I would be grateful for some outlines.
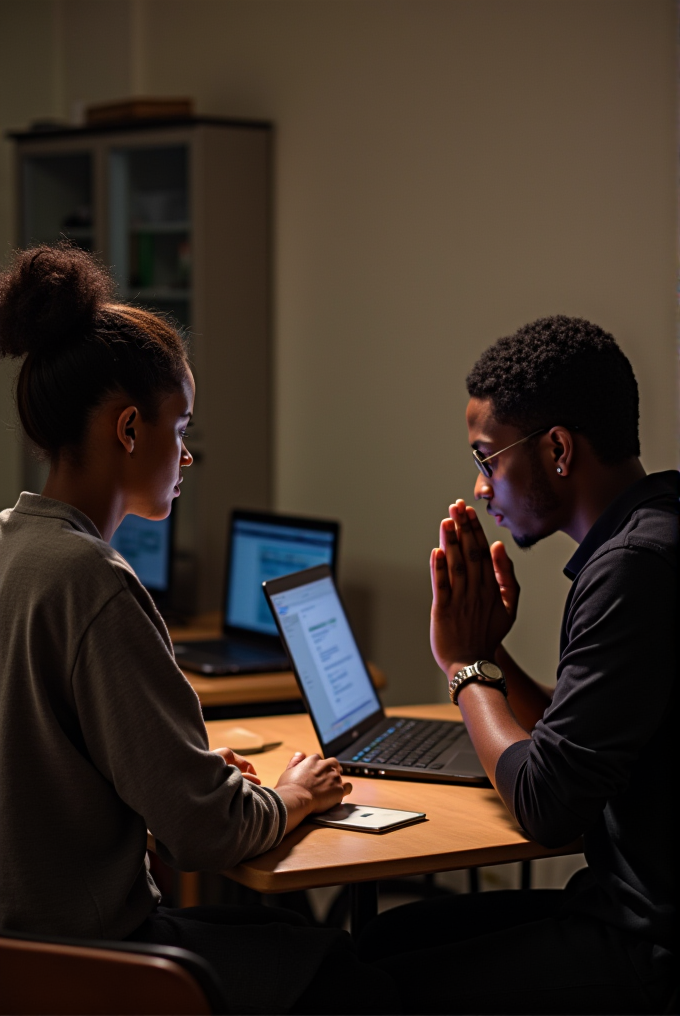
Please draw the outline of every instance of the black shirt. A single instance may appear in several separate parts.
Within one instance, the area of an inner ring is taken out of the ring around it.
[[[568,909],[593,916],[635,936],[668,948],[673,930],[675,848],[671,832],[678,737],[678,716],[673,704],[676,681],[678,631],[677,588],[679,473],[669,471],[646,476],[619,496],[595,522],[564,570],[573,581],[564,611],[557,682],[553,699],[529,739],[512,744],[497,761],[496,778],[500,795],[530,837],[547,846],[563,846],[582,834],[588,869],[575,878],[568,888]]]

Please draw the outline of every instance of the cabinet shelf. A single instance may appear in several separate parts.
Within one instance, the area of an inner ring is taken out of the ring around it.
[[[130,226],[130,233],[135,234],[172,235],[182,235],[191,232],[191,224],[187,221],[179,221],[177,222],[147,223],[134,222]]]
[[[30,244],[45,244],[50,245],[60,241],[64,241],[73,240],[79,242],[86,241],[94,244],[95,235],[93,229],[78,228],[75,227],[71,228],[61,228],[56,235],[54,233],[46,234],[35,234],[30,237]]]
[[[159,301],[187,301],[191,299],[191,290],[183,288],[161,287],[130,287],[124,296],[128,299],[142,302]]]
[[[69,239],[88,240],[94,240],[94,230],[90,227],[64,227],[61,231],[64,236]]]

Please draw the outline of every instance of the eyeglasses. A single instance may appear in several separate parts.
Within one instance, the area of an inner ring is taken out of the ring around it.
[[[552,428],[545,427],[537,430],[487,457],[482,458],[478,449],[472,449],[472,455],[476,465],[480,472],[487,478],[492,478],[492,468],[487,465],[488,462],[504,452],[527,441],[533,437],[546,432]]]

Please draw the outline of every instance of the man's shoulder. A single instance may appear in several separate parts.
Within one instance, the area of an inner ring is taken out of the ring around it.
[[[606,578],[618,586],[630,588],[632,582],[639,588],[647,582],[655,582],[665,575],[675,582],[680,544],[680,519],[677,507],[669,504],[661,505],[653,503],[641,506],[633,512],[624,526],[613,536],[602,544],[585,565],[575,581],[575,586],[585,587]]]
[[[636,549],[647,550],[666,558],[670,562],[677,559],[680,533],[680,510],[677,502],[668,501],[661,503],[653,502],[639,507],[632,514],[622,529],[603,545],[593,557],[593,561],[602,554],[612,553],[621,550],[632,550]]]
[[[576,576],[565,605],[561,650],[580,633],[599,631],[598,639],[623,640],[630,651],[631,639],[637,644],[646,632],[654,630],[658,648],[660,639],[671,654],[675,652],[678,585],[678,515],[643,506],[633,513],[621,530],[600,546]]]
[[[661,554],[676,558],[680,541],[680,513],[678,503],[663,508],[653,505],[643,506],[633,513],[622,535],[625,546],[646,548]]]

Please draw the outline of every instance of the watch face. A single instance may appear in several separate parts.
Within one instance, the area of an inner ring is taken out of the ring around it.
[[[479,670],[484,676],[492,680],[500,680],[503,676],[502,670],[496,664],[486,661],[485,661],[479,665]]]

